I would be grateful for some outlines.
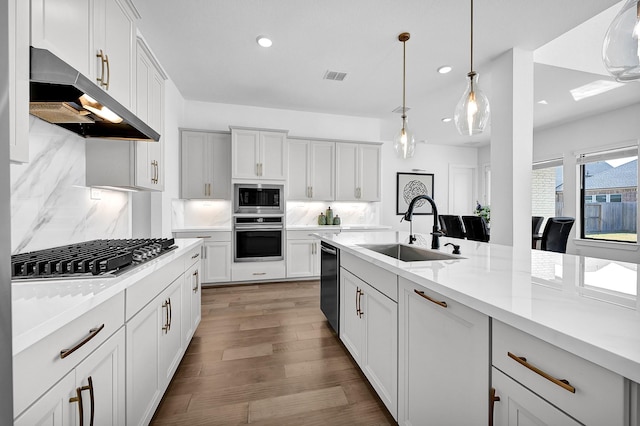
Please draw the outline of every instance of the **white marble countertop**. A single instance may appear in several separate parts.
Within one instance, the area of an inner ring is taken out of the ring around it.
[[[229,232],[232,231],[231,226],[203,226],[199,227],[189,227],[172,229],[172,233],[189,232],[216,232],[225,231]]]
[[[178,248],[117,277],[109,278],[93,278],[65,280],[17,280],[12,282],[12,322],[13,352],[14,356],[28,347],[129,287],[202,243],[201,239],[177,239],[176,244]]]
[[[390,230],[391,226],[380,225],[370,224],[346,224],[344,225],[287,225],[286,230],[296,231],[297,230],[323,231],[324,230],[328,232],[343,231],[351,231],[374,230]]]
[[[630,379],[640,383],[640,323],[637,264],[611,261],[528,249],[517,250],[512,247],[457,239],[442,238],[440,251],[451,253],[452,247],[443,247],[448,241],[460,245],[463,259],[455,260],[420,262],[403,262],[358,246],[364,244],[408,242],[408,232],[376,232],[368,233],[317,234],[317,236],[343,250],[454,300]],[[431,236],[419,234],[417,244],[429,249]],[[617,272],[613,274],[616,269],[626,272],[621,275]]]

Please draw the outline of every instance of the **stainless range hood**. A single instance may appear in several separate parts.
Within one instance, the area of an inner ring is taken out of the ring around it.
[[[126,140],[159,141],[160,135],[88,78],[80,73],[48,50],[30,47],[30,113],[51,123],[60,126],[87,138],[96,138]],[[116,115],[109,118],[109,112]]]

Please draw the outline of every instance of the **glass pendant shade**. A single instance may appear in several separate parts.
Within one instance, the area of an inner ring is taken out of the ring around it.
[[[467,87],[456,107],[454,113],[454,120],[456,127],[461,135],[473,135],[482,133],[488,122],[490,114],[490,108],[488,99],[480,89],[478,85],[478,75],[471,71],[468,75],[469,79]]]
[[[395,137],[394,142],[394,148],[399,158],[405,159],[413,157],[415,148],[415,141],[413,133],[409,129],[408,125],[408,121],[405,116],[403,119],[403,125],[401,129]]]
[[[604,64],[610,74],[618,81],[625,82],[640,79],[640,0],[627,0],[622,9],[614,19],[609,27],[605,36],[603,47],[603,58]]]

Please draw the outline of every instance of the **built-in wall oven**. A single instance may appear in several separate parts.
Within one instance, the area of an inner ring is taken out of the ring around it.
[[[236,183],[234,186],[234,210],[235,214],[284,214],[284,185],[267,184],[257,183],[250,184],[244,183]]]
[[[249,215],[245,216],[235,216],[233,233],[234,243],[234,262],[277,261],[284,260],[284,229],[283,216],[268,216]]]

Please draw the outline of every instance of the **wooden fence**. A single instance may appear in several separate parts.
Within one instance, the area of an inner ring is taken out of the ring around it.
[[[589,203],[585,204],[585,234],[600,233],[636,233],[637,202],[618,202],[616,203]]]

